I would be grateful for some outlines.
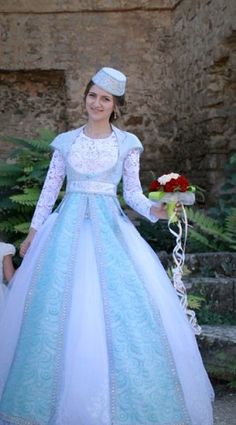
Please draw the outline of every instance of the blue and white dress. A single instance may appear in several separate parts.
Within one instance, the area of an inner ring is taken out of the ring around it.
[[[54,152],[46,180],[31,224],[37,231],[35,238],[13,280],[5,309],[0,322],[0,425],[212,425],[212,405],[213,391],[201,359],[193,332],[179,302],[178,298],[158,258],[123,212],[116,197],[116,187],[123,176],[124,198],[131,207],[151,220],[156,221],[150,214],[151,202],[143,195],[139,179],[139,157],[142,147],[140,141],[133,135],[113,127],[112,135],[104,139],[90,139],[84,134],[83,127],[60,135],[52,142]],[[60,206],[51,214],[52,209],[66,174],[67,178],[66,193]]]

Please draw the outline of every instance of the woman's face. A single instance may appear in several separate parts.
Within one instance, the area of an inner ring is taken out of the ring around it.
[[[90,119],[92,119],[95,121],[109,121],[110,116],[114,110],[115,104],[113,96],[107,92],[95,85],[93,85],[90,89],[86,97],[85,102],[86,109]]]

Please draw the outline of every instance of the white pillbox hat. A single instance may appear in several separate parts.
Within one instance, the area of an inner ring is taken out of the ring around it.
[[[105,68],[100,69],[92,78],[93,83],[113,95],[117,96],[121,96],[125,94],[126,77],[124,74],[117,70],[112,68],[107,67],[103,67]]]

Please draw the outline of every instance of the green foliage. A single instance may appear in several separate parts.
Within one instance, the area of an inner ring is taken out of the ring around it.
[[[189,208],[187,211],[189,222],[195,227],[189,227],[189,233],[190,239],[193,239],[198,242],[199,246],[204,247],[199,250],[222,251],[234,251],[236,247],[236,225],[235,227],[236,219],[236,209],[232,208],[229,212],[230,215],[225,219],[225,223],[220,225],[218,220],[214,218],[210,217],[205,213]],[[188,248],[189,251],[189,245]]]
[[[197,314],[197,318],[200,325],[223,325],[221,324],[228,325],[236,325],[236,320],[234,312],[230,312],[222,314],[217,312],[213,310],[211,303],[203,302],[201,307],[198,311]]]
[[[194,294],[189,294],[187,298],[188,300],[188,305],[190,309],[196,310],[200,310],[203,302],[205,300],[203,296],[193,295]]]
[[[236,251],[236,195],[235,191],[236,183],[236,153],[231,155],[231,156],[225,166],[225,175],[226,179],[225,184],[221,187],[219,199],[215,207],[208,210],[207,214],[191,208],[187,209],[189,222],[193,224],[189,229],[189,234],[188,251],[192,252],[209,250],[212,251]]]
[[[35,139],[22,139],[14,137],[8,137],[4,140],[11,142],[12,147],[7,162],[0,161],[0,208],[1,212],[0,231],[4,239],[17,245],[24,238],[28,231],[30,223],[49,164],[51,150],[49,145],[56,135],[52,132],[45,129],[40,132],[39,136]]]
[[[191,289],[191,294],[188,294],[188,300],[191,307],[196,311],[198,323],[201,325],[219,325],[223,324],[232,325],[236,325],[236,319],[235,312],[229,309],[226,313],[226,311],[222,312],[218,310],[218,301],[215,300],[214,297],[210,297],[208,293],[204,284],[196,286],[198,287],[192,290]],[[196,299],[199,303],[199,308],[193,307],[193,304],[191,304],[191,297],[193,297],[193,301]]]
[[[230,157],[224,168],[225,172],[225,182],[222,186],[220,190],[220,198],[218,203],[214,209],[213,207],[210,211],[212,217],[220,219],[224,222],[226,218],[230,216],[233,208],[234,210],[236,207],[236,189],[235,191],[236,185],[236,153],[233,153]]]
[[[165,251],[168,253],[172,252],[175,245],[175,240],[171,234],[168,230],[166,220],[160,220],[156,223],[152,223],[145,219],[140,218],[137,226],[138,230],[142,236],[151,246],[155,251]]]
[[[233,241],[231,245],[232,248],[235,252],[236,248],[236,208],[231,208],[230,213],[226,218],[225,222],[226,226],[226,231],[229,236]]]
[[[233,390],[236,390],[236,380],[232,380],[234,381],[229,382],[228,387]]]
[[[29,188],[25,187],[23,190],[23,193],[13,195],[9,197],[14,203],[26,206],[34,207],[38,199],[40,192],[40,191],[39,187],[35,187]]]

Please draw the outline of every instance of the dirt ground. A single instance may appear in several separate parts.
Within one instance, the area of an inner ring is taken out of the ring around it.
[[[214,387],[216,395],[216,398],[214,406],[214,425],[236,425],[236,391],[228,389],[225,385],[221,384],[215,384]]]

